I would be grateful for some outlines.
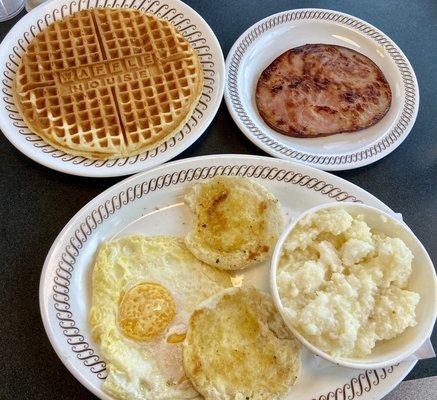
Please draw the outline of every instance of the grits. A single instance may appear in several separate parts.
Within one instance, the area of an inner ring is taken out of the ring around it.
[[[342,357],[363,357],[370,354],[377,341],[392,339],[409,327],[416,325],[415,308],[420,299],[419,295],[406,289],[412,269],[413,254],[401,239],[388,237],[381,233],[371,230],[361,216],[353,217],[343,209],[325,209],[304,217],[290,233],[284,244],[278,268],[277,283],[280,296],[288,322],[303,336],[316,347],[333,356]]]

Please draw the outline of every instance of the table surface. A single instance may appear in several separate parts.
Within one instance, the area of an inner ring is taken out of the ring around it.
[[[74,177],[50,170],[32,161],[17,151],[4,136],[0,134],[0,149],[2,161],[0,168],[1,191],[0,224],[1,235],[0,252],[4,256],[1,267],[0,318],[0,399],[94,399],[93,395],[71,376],[53,351],[44,331],[39,313],[38,288],[41,269],[47,253],[55,237],[72,216],[91,199],[123,178],[98,179]],[[411,133],[401,146],[385,158],[371,165],[354,170],[335,173],[367,190],[401,214],[425,246],[433,259],[437,254],[435,222],[437,213],[435,178],[437,174],[437,136],[435,130],[437,123],[437,2],[433,0],[410,1],[406,0],[360,1],[225,0],[215,1],[185,1],[202,15],[215,32],[226,55],[234,42],[245,29],[262,18],[277,12],[295,8],[310,7],[329,8],[348,13],[365,20],[382,30],[398,44],[413,65],[419,82],[421,102],[417,121]],[[201,138],[177,158],[220,153],[236,153],[266,155],[251,143],[239,130],[231,118],[223,101],[214,121]],[[416,379],[437,375],[437,363],[436,358],[419,362],[406,379]],[[0,23],[0,39],[4,36],[24,13],[12,20]],[[433,342],[437,349],[437,335],[434,331]]]

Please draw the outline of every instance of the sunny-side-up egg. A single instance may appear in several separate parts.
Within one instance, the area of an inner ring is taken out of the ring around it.
[[[185,338],[189,317],[198,304],[224,288],[231,286],[230,278],[227,273],[208,266],[195,258],[187,249],[182,238],[162,236],[150,237],[135,235],[121,238],[104,243],[97,256],[93,272],[92,285],[92,303],[90,313],[90,323],[93,337],[100,345],[100,351],[107,364],[108,375],[103,385],[104,390],[119,399],[146,399],[161,400],[198,398],[198,394],[185,375],[182,357],[182,345]]]

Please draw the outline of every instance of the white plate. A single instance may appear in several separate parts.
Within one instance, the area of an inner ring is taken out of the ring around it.
[[[215,115],[221,102],[224,88],[224,60],[221,48],[215,35],[203,18],[187,5],[178,0],[155,1],[151,0],[55,0],[41,5],[22,18],[12,29],[0,45],[0,66],[2,95],[0,99],[0,129],[16,148],[35,161],[52,169],[75,175],[95,177],[105,177],[127,175],[156,166],[173,158],[186,149],[198,139],[208,127]],[[117,8],[123,7],[139,9],[169,20],[179,30],[198,52],[204,71],[204,87],[202,95],[192,117],[176,135],[154,149],[132,157],[107,160],[91,160],[83,157],[70,155],[52,147],[28,129],[14,105],[11,86],[22,55],[32,38],[51,23],[79,10],[103,6]]]
[[[342,170],[355,168],[372,163],[387,155],[404,141],[416,120],[419,103],[419,90],[414,72],[408,60],[395,43],[383,33],[368,23],[349,15],[335,11],[319,9],[300,9],[278,13],[266,18],[252,26],[239,37],[231,49],[226,60],[226,75],[225,100],[232,117],[244,134],[257,146],[275,157],[297,161],[325,170]],[[381,68],[392,90],[392,102],[390,110],[384,118],[372,127],[354,133],[307,139],[288,137],[275,131],[268,126],[259,115],[255,102],[255,95],[256,84],[261,73],[273,60],[288,49],[310,43],[320,43],[340,45],[351,48],[367,56]]]
[[[55,241],[46,259],[40,282],[40,306],[45,329],[56,352],[67,367],[78,380],[101,399],[112,399],[101,390],[106,375],[105,364],[99,354],[99,348],[91,339],[87,320],[90,303],[90,281],[95,253],[102,242],[116,237],[134,233],[141,233],[146,235],[169,234],[184,235],[190,214],[181,200],[188,187],[197,182],[218,175],[243,175],[256,180],[277,196],[286,212],[288,219],[311,207],[333,201],[361,201],[387,212],[392,212],[388,207],[367,192],[346,181],[318,170],[292,162],[263,157],[232,155],[219,155],[187,159],[167,164],[129,178],[117,184],[97,197],[79,211],[64,228]],[[332,399],[380,399],[397,385],[415,365],[415,361],[408,361],[386,369],[362,371],[335,366],[316,368],[317,358],[304,350],[302,375],[287,399],[315,400]],[[244,285],[252,284],[264,290],[269,290],[269,261],[239,273]]]

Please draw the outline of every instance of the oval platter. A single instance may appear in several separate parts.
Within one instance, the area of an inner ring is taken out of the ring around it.
[[[88,311],[90,306],[92,266],[96,251],[103,242],[113,238],[135,233],[147,235],[185,235],[191,214],[183,202],[184,193],[194,184],[217,175],[236,175],[248,177],[263,185],[277,197],[285,211],[287,222],[309,208],[329,202],[358,201],[392,213],[386,205],[364,190],[342,179],[298,163],[263,157],[235,155],[218,155],[193,158],[169,163],[126,179],[107,190],[83,207],[67,224],[56,239],[49,252],[45,262],[40,281],[40,309],[46,332],[56,352],[64,364],[79,381],[99,398],[107,400],[112,398],[102,391],[102,383],[106,376],[106,365],[100,354],[98,345],[92,340],[88,324]],[[380,399],[397,385],[415,365],[415,361],[406,361],[392,367],[375,370],[356,370],[320,362],[318,358],[303,349],[301,377],[286,399],[317,400],[350,400],[354,399],[373,400]],[[232,280],[235,285],[253,285],[265,291],[269,290],[269,260],[251,268],[235,273]]]

